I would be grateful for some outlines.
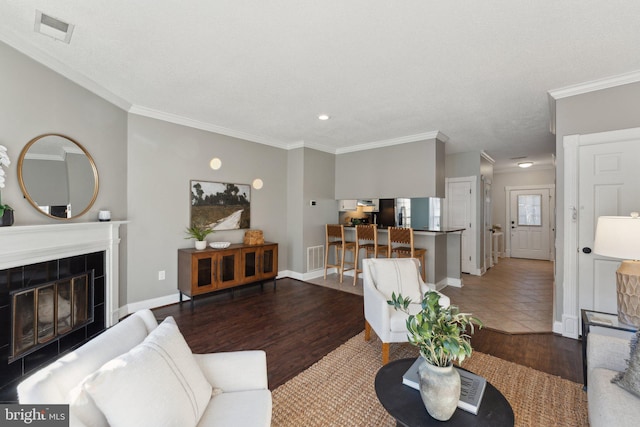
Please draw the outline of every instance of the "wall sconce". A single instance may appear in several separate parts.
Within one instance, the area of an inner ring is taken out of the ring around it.
[[[211,159],[210,164],[211,169],[216,170],[220,169],[222,164],[221,160],[219,158],[215,157]]]
[[[257,178],[255,179],[254,179],[252,183],[252,187],[257,190],[260,190],[263,186],[263,182],[261,179]]]

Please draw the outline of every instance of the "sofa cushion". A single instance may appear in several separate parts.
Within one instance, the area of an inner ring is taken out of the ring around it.
[[[108,362],[84,381],[83,387],[91,397],[113,427],[139,425],[187,426],[195,426],[200,419],[211,397],[212,387],[205,379],[192,353],[177,327],[173,318],[168,317],[140,344],[127,353]]]
[[[70,401],[70,414],[76,421],[70,425],[76,426],[109,427],[109,424],[103,412],[98,408],[93,399],[86,390],[84,386],[85,382],[83,381],[69,393]]]
[[[418,269],[413,259],[406,258],[404,259],[376,259],[370,260],[374,270],[376,288],[390,301],[392,297],[392,294],[401,295],[405,298],[410,298],[413,302],[418,303],[422,301],[422,294],[420,286],[421,281],[419,275]]]
[[[617,374],[617,371],[601,368],[594,368],[589,371],[587,392],[588,396],[588,404],[589,422],[591,427],[630,426],[636,426],[640,417],[640,405],[637,397],[619,387],[611,382],[612,378]]]
[[[239,426],[264,427],[270,426],[271,415],[272,411],[272,398],[269,390],[250,390],[248,391],[226,392],[212,398],[197,427],[215,426],[218,427],[235,427]]]
[[[154,315],[150,310],[141,310],[126,318],[75,350],[35,373],[18,385],[19,402],[25,404],[66,404],[71,403],[69,393],[88,376],[110,360],[127,352],[142,342],[157,325]]]
[[[640,397],[640,345],[638,345],[638,340],[640,335],[639,331],[630,342],[630,355],[628,361],[628,366],[626,370],[620,373],[613,378],[612,382],[629,392],[639,397]]]

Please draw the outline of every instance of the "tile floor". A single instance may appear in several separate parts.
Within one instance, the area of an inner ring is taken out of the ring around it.
[[[498,263],[482,276],[463,275],[463,288],[448,287],[441,291],[450,297],[453,304],[458,305],[463,312],[469,312],[483,321],[484,327],[513,334],[532,333],[545,333],[552,332],[553,314],[553,262],[545,261],[510,258],[501,258]],[[357,285],[353,287],[353,276],[345,276],[343,283],[339,283],[338,274],[330,274],[326,281],[321,277],[308,281],[311,283],[357,294],[362,295],[362,279],[358,279]]]

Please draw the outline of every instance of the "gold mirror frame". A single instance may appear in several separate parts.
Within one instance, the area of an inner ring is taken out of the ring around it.
[[[87,150],[80,143],[65,135],[54,133],[49,133],[37,136],[27,143],[21,152],[18,162],[18,181],[24,196],[35,209],[40,213],[50,218],[58,220],[69,220],[77,218],[87,213],[94,203],[98,194],[99,184],[99,180],[97,168],[93,159]],[[90,164],[94,179],[93,194],[86,207],[79,214],[74,214],[70,217],[60,217],[52,215],[42,210],[35,201],[34,201],[26,187],[23,177],[23,164],[26,156],[29,150],[34,144],[42,139],[51,136],[62,138],[67,140],[75,145],[83,152]]]

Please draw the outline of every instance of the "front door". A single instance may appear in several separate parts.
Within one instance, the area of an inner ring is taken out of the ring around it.
[[[578,223],[578,264],[579,308],[615,313],[617,309],[616,292],[616,271],[621,260],[599,256],[592,252],[597,220],[598,216],[628,216],[631,211],[640,211],[640,192],[638,188],[640,181],[640,138],[629,140],[617,141],[581,146],[579,148],[578,209],[577,215]]]
[[[551,259],[550,237],[551,231],[549,210],[550,202],[550,193],[548,188],[536,188],[538,189],[510,190],[510,237],[511,257],[546,260]]]

